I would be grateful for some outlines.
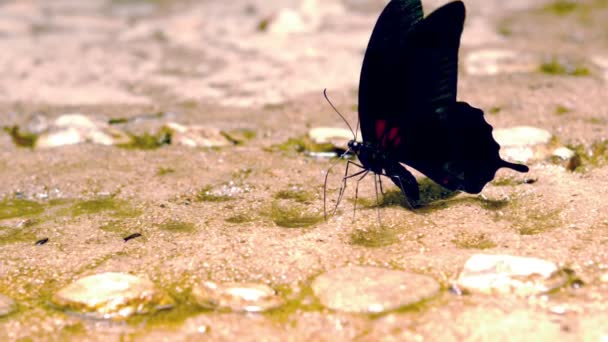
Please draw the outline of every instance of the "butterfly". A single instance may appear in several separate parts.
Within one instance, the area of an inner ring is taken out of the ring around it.
[[[407,165],[419,171],[438,184],[450,190],[477,194],[493,179],[498,168],[508,168],[521,172],[528,172],[528,166],[508,162],[500,158],[498,151],[500,147],[492,135],[492,126],[485,121],[483,111],[457,99],[458,52],[465,19],[465,5],[460,1],[450,2],[424,18],[421,2],[417,0],[391,0],[381,14],[373,30],[364,58],[360,75],[358,112],[363,142],[353,139],[348,144],[349,151],[357,156],[359,163],[348,160],[338,203],[341,198],[348,178],[360,176],[359,180],[371,171],[377,177],[384,176],[389,178],[403,193],[411,207],[417,207],[420,202],[419,188],[416,179],[403,165]],[[348,176],[348,168],[351,164],[361,169],[357,172]]]

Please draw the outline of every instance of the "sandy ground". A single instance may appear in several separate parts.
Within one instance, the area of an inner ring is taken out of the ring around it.
[[[459,98],[485,109],[487,120],[496,128],[527,125],[551,131],[555,143],[578,147],[586,155],[581,168],[573,172],[544,159],[530,162],[527,175],[501,170],[480,196],[464,194],[448,197],[418,174],[426,205],[414,211],[401,205],[395,188],[388,185],[385,203],[377,210],[372,180],[363,180],[359,190],[360,204],[353,222],[352,200],[343,201],[336,215],[323,222],[323,175],[333,161],[278,148],[290,138],[300,138],[313,126],[344,126],[322,97],[323,87],[352,124],[356,121],[356,92],[362,54],[383,1],[171,1],[167,0],[5,1],[0,1],[0,125],[30,131],[62,114],[78,112],[101,119],[130,118],[147,113],[168,113],[171,121],[255,134],[240,145],[209,149],[170,145],[148,150],[86,144],[43,149],[16,146],[8,133],[0,132],[0,293],[17,301],[17,310],[0,319],[0,339],[62,340],[196,339],[207,334],[209,339],[376,340],[600,340],[608,338],[608,223],[607,108],[604,101],[608,92],[608,2],[600,0],[584,0],[570,6],[565,2],[465,0],[469,15],[462,42]],[[350,314],[305,304],[312,278],[328,270],[350,264],[384,267],[432,276],[443,288],[438,296],[420,305],[379,315]],[[52,294],[81,276],[108,271],[125,272],[147,277],[178,301],[172,312],[117,323],[91,320],[59,310],[48,302]],[[478,252],[539,257],[569,270],[577,281],[548,295],[528,297],[473,295],[457,296],[447,290],[469,256]],[[190,302],[189,287],[204,280],[223,282],[243,281],[269,284],[291,303],[286,309],[253,316],[200,310]],[[168,119],[164,117],[118,125],[121,130],[156,133]],[[328,181],[329,205],[335,204],[341,171],[336,171]],[[476,54],[495,67],[492,71],[475,69],[471,58]],[[427,13],[445,1],[423,1]],[[506,51],[517,58],[498,60],[495,51]],[[304,227],[286,228],[303,217],[309,218]],[[192,326],[210,327],[199,335],[191,335]],[[143,236],[125,243],[123,237],[136,232]],[[44,237],[50,240],[43,246],[33,244]],[[353,183],[345,197],[354,198]]]

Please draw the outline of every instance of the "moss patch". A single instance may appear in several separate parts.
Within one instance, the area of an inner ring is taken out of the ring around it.
[[[591,74],[590,70],[586,67],[582,65],[575,65],[567,62],[561,61],[554,57],[551,61],[543,63],[539,66],[539,72],[550,75],[558,75],[581,76],[588,76]]]
[[[26,242],[30,242],[34,244],[38,237],[35,232],[30,226],[16,227],[12,227],[0,226],[0,245],[4,245],[8,244]]]
[[[225,219],[226,222],[231,223],[238,224],[245,223],[253,221],[253,217],[249,215],[241,213],[233,216],[229,217]]]
[[[395,227],[379,226],[372,226],[365,229],[355,229],[350,235],[350,243],[356,245],[367,247],[381,247],[390,245],[395,243],[399,241]]]
[[[178,232],[189,233],[196,231],[196,225],[190,222],[186,222],[174,219],[170,219],[156,225],[156,227],[162,230],[174,232]]]
[[[156,173],[159,176],[163,176],[168,174],[175,173],[175,171],[173,168],[167,167],[159,167]]]
[[[257,135],[255,131],[248,129],[234,129],[236,130],[225,131],[221,131],[221,135],[231,142],[236,145],[241,145],[245,143],[250,140],[254,139]]]
[[[577,10],[578,6],[578,2],[567,0],[558,0],[554,2],[545,6],[544,9],[546,11],[556,15],[563,16],[571,13]]]
[[[496,247],[496,244],[484,233],[461,233],[456,236],[457,237],[451,241],[460,248],[467,249],[488,249]]]
[[[274,198],[277,199],[290,199],[295,201],[299,203],[311,203],[315,200],[315,195],[309,192],[302,190],[296,190],[291,189],[287,190],[282,190],[275,193]]]
[[[123,200],[119,200],[111,197],[99,198],[90,200],[86,200],[77,202],[71,206],[70,211],[73,216],[90,215],[90,214],[107,213],[114,217],[125,218],[138,216],[142,213],[138,209],[134,209],[129,203]]]
[[[156,134],[145,133],[141,135],[130,134],[131,142],[127,144],[121,144],[117,146],[128,149],[133,149],[150,150],[159,148],[165,145],[171,144],[172,134],[171,130],[163,128],[161,131]]]
[[[581,162],[579,166],[574,169],[574,171],[581,172],[587,172],[592,168],[604,166],[604,165],[608,164],[608,139],[605,140],[593,142],[590,146],[586,146],[582,144],[574,145],[568,145],[567,147],[575,152],[575,154],[579,157]]]
[[[18,126],[13,126],[11,127],[4,127],[4,129],[11,137],[13,142],[16,146],[32,148],[34,147],[38,138],[38,135],[30,133],[24,132],[20,132],[20,131]]]
[[[0,202],[0,219],[5,219],[10,218],[31,216],[36,215],[41,213],[45,210],[43,205],[39,203],[32,201],[20,199],[6,199]]]
[[[288,205],[279,203],[276,201],[272,203],[270,210],[266,213],[277,226],[288,228],[298,228],[309,227],[321,222],[324,220],[323,215],[309,212],[309,208],[301,205],[291,204]]]

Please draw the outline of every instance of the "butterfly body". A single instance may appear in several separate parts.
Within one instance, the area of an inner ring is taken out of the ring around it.
[[[478,194],[502,166],[522,172],[529,171],[525,165],[510,163],[501,159],[498,152],[500,147],[492,137],[492,127],[485,120],[481,110],[456,100],[458,68],[458,51],[465,18],[465,6],[460,0],[446,4],[423,19],[422,5],[419,0],[392,0],[387,5],[376,23],[367,48],[362,66],[359,89],[359,115],[363,142],[349,141],[349,148],[358,158],[364,171],[368,171],[391,179],[414,206],[420,198],[416,178],[403,165],[407,165],[416,169],[445,188]]]

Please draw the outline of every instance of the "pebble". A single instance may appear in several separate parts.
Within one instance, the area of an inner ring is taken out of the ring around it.
[[[111,319],[118,320],[127,318],[135,314],[144,314],[171,307],[173,302],[170,298],[158,290],[151,281],[129,274],[123,273],[107,272],[82,278],[62,289],[53,295],[52,302],[59,307],[97,319]]]
[[[552,160],[556,163],[561,165],[569,171],[573,171],[582,164],[580,156],[576,154],[576,152],[566,147],[559,147],[553,151],[552,156]]]
[[[600,277],[600,281],[604,283],[608,283],[608,273],[604,273],[606,274],[602,274]]]
[[[197,125],[188,126],[173,122],[165,124],[165,128],[169,129],[172,133],[172,144],[181,145],[191,147],[220,147],[233,145],[219,129]]]
[[[208,281],[192,288],[192,293],[193,297],[198,304],[204,308],[213,309],[226,310],[236,312],[261,312],[270,310],[278,307],[284,304],[284,300],[276,294],[275,290],[268,286],[263,284],[249,283],[231,283],[219,284]]]
[[[594,64],[598,65],[602,70],[602,75],[605,80],[608,80],[608,57],[596,55],[591,58]]]
[[[321,144],[330,143],[334,145],[340,147],[345,147],[350,140],[354,139],[353,133],[349,129],[345,128],[325,127],[316,127],[309,130],[308,135],[314,143]]]
[[[553,135],[549,132],[539,128],[527,126],[516,126],[516,127],[497,129],[493,130],[493,135],[495,139],[501,147],[500,153],[503,158],[519,162],[526,162],[532,159],[544,159],[546,156],[546,147],[551,141]]]
[[[457,286],[470,292],[488,294],[512,294],[524,296],[546,293],[562,286],[567,283],[567,276],[552,262],[537,258],[523,257],[507,255],[498,255],[476,254],[468,259],[457,280]]]
[[[439,292],[440,286],[433,278],[423,275],[374,267],[350,266],[329,271],[317,277],[312,284],[313,291],[323,305],[331,309],[345,312],[368,313],[381,313],[414,304],[434,296]]]
[[[125,133],[112,127],[104,121],[94,119],[82,114],[75,113],[73,114],[64,114],[53,121],[44,132],[42,132],[36,141],[36,148],[51,148],[88,142],[103,145],[112,145],[127,144],[131,142],[131,138]]]
[[[533,72],[537,70],[539,63],[531,57],[517,51],[501,49],[484,49],[471,52],[465,57],[465,69],[468,74],[473,75],[493,75],[509,73],[518,73]]]
[[[12,299],[1,294],[0,295],[0,317],[6,316],[12,313],[16,308],[16,303]]]

